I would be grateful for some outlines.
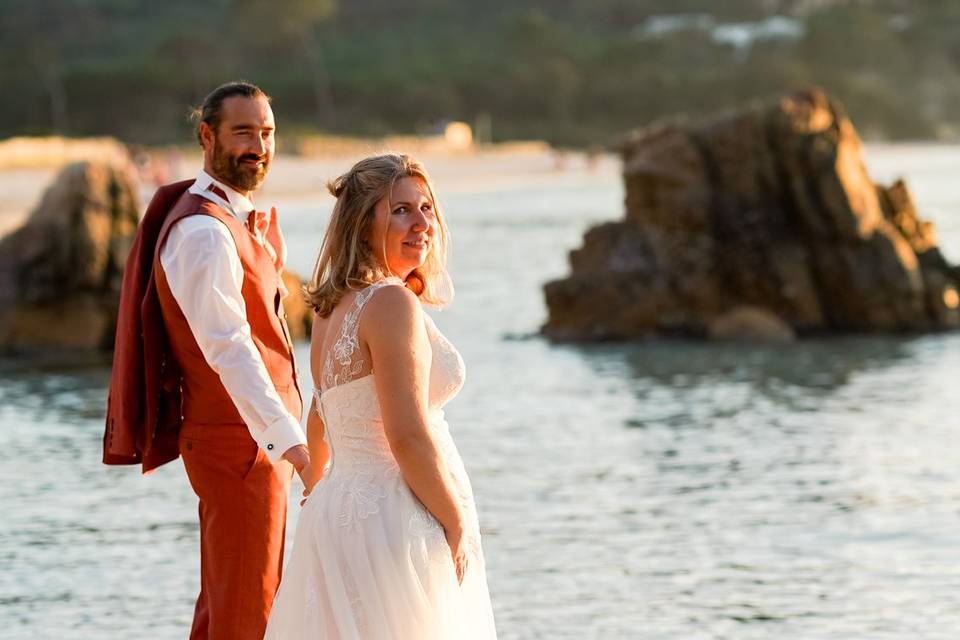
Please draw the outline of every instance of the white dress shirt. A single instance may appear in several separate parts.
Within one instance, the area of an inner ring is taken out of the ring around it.
[[[218,375],[253,437],[272,462],[276,462],[289,448],[307,442],[300,424],[286,409],[252,340],[242,295],[243,269],[233,237],[224,223],[208,215],[192,215],[172,225],[160,255],[160,260],[171,290],[208,364]],[[189,191],[214,202],[243,222],[254,208],[251,200],[202,171]],[[217,185],[227,196],[227,200],[208,190],[211,185]]]

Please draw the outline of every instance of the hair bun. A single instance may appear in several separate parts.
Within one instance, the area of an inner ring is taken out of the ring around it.
[[[343,175],[334,180],[328,181],[326,185],[329,192],[334,198],[339,198],[343,192],[345,187],[345,180]]]

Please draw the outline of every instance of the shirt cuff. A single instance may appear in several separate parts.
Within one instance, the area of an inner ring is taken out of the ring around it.
[[[276,463],[290,448],[301,444],[306,445],[307,441],[299,422],[295,421],[292,416],[283,416],[272,423],[265,430],[255,433],[251,429],[251,434],[261,449],[263,449],[272,463]]]

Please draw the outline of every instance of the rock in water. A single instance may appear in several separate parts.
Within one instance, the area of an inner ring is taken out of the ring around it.
[[[123,267],[134,238],[141,208],[137,192],[136,174],[132,167],[106,163],[78,162],[65,167],[45,193],[23,227],[0,240],[0,348],[8,352],[29,352],[61,349],[80,350],[108,349],[112,347]]]
[[[764,309],[745,306],[739,306],[715,318],[708,327],[708,335],[712,340],[725,341],[777,343],[788,343],[795,340],[795,331],[781,319]]]
[[[79,162],[65,167],[45,193],[25,225],[0,241],[0,352],[35,354],[59,350],[84,351],[109,351],[114,345],[117,313],[124,266],[135,236],[141,212],[135,170],[129,166],[104,163]],[[282,276],[289,293],[283,302],[291,336],[295,341],[308,337],[312,322],[312,312],[303,298],[301,278],[286,270]]]
[[[957,327],[959,274],[945,260],[936,245],[932,225],[918,219],[909,191],[901,181],[888,188],[871,183],[862,160],[860,139],[841,107],[816,89],[791,95],[772,105],[758,105],[695,125],[671,122],[631,132],[621,147],[626,194],[626,219],[597,226],[586,233],[582,247],[571,252],[571,276],[544,285],[549,316],[542,332],[556,340],[621,340],[667,335],[708,336],[716,320],[741,306],[761,311],[801,335],[825,332],[922,331]]]
[[[302,290],[304,284],[298,275],[288,270],[284,270],[282,274],[284,285],[288,291],[288,295],[283,299],[283,305],[289,331],[292,339],[296,341],[309,338],[312,326],[313,316],[313,310],[308,306]]]

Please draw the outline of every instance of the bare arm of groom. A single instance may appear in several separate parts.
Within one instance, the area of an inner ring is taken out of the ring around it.
[[[161,262],[172,292],[208,364],[217,373],[254,439],[272,461],[285,457],[301,470],[308,462],[305,437],[298,421],[286,409],[253,342],[242,295],[243,270],[232,238],[223,223],[211,217],[199,215],[185,218],[174,225],[161,252]]]
[[[462,535],[463,517],[458,499],[444,460],[427,421],[429,372],[431,353],[420,303],[414,294],[404,287],[387,286],[376,292],[365,307],[360,324],[360,338],[369,348],[385,434],[404,479],[412,491],[449,534]]]

